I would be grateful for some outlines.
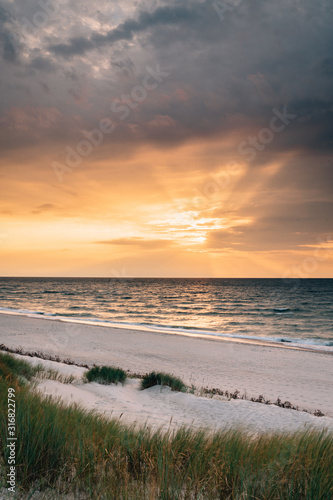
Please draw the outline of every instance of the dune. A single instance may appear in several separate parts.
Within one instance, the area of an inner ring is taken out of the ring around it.
[[[91,326],[10,315],[1,315],[0,342],[13,350],[20,348],[27,351],[39,351],[46,355],[72,359],[76,363],[113,365],[142,374],[151,370],[166,371],[182,378],[186,384],[196,386],[195,394],[173,392],[169,388],[157,386],[143,391],[139,389],[140,381],[135,378],[128,379],[124,385],[103,385],[95,383],[84,384],[82,378],[86,368],[64,363],[24,356],[32,364],[42,363],[46,368],[56,369],[65,376],[71,375],[75,378],[71,384],[65,384],[52,380],[39,380],[37,388],[43,394],[58,397],[67,403],[75,402],[88,410],[94,410],[108,417],[120,418],[127,422],[166,428],[188,425],[198,428],[220,429],[236,425],[251,432],[296,431],[311,427],[333,430],[332,371],[332,356],[327,354],[310,351],[196,338],[164,334]],[[279,397],[309,411],[319,409],[326,415],[320,418],[304,412],[242,400],[228,400],[224,397],[205,395],[199,389],[203,387],[238,390],[250,397],[262,394],[273,402]]]

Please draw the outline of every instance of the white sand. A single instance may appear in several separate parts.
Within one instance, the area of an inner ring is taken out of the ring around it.
[[[187,383],[199,387],[206,386],[239,391],[256,396],[262,394],[273,401],[278,397],[308,410],[321,409],[327,417],[315,417],[306,413],[245,401],[225,401],[172,392],[167,388],[161,389],[157,387],[142,391],[138,390],[139,380],[130,380],[123,386],[104,386],[94,383],[85,385],[79,380],[85,369],[52,362],[41,362],[66,374],[72,374],[78,379],[69,386],[48,380],[40,382],[39,388],[46,394],[61,396],[67,402],[74,401],[89,409],[93,409],[118,418],[128,422],[147,423],[155,427],[162,425],[166,428],[172,419],[172,426],[188,424],[198,427],[221,428],[232,425],[240,425],[251,431],[296,430],[311,426],[333,429],[332,355],[282,348],[185,337],[180,336],[83,325],[0,314],[0,342],[11,348],[21,347],[29,351],[39,351],[64,358],[69,357],[78,363],[118,365],[123,368],[142,373],[152,370],[166,371],[181,377]],[[26,359],[35,363],[41,361],[32,358]]]
[[[196,395],[173,392],[167,387],[153,387],[141,392],[139,379],[130,379],[123,385],[101,385],[97,383],[83,383],[82,379],[86,369],[61,363],[43,360],[36,357],[32,358],[14,354],[19,358],[24,359],[34,365],[41,364],[48,368],[59,371],[63,375],[73,375],[76,380],[70,384],[65,384],[51,380],[38,381],[38,390],[44,395],[49,395],[60,399],[66,403],[76,403],[88,410],[94,410],[110,418],[120,418],[125,422],[131,424],[135,423],[165,429],[189,425],[196,428],[222,429],[236,425],[252,433],[257,433],[263,431],[293,431],[302,430],[312,427],[319,429],[326,428],[333,432],[333,418],[327,417],[319,418],[306,413],[242,400],[233,400],[229,401],[222,398],[200,397]]]

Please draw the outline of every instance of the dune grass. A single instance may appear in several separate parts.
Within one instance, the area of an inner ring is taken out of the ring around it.
[[[306,432],[289,435],[264,435],[250,438],[246,433],[234,430],[216,433],[185,428],[175,431],[164,432],[126,426],[118,420],[110,420],[74,406],[66,406],[49,398],[43,398],[27,385],[21,385],[14,374],[12,381],[0,376],[0,447],[2,463],[6,463],[6,410],[8,385],[16,384],[17,456],[18,483],[23,492],[35,488],[54,488],[60,497],[67,492],[79,493],[93,499],[142,500],[216,500],[220,499],[315,500],[327,500],[333,497],[333,442],[332,435],[316,432]]]
[[[47,369],[41,364],[33,366],[28,362],[15,357],[7,353],[0,353],[0,376],[8,376],[11,380],[19,378],[23,382],[24,380],[31,381],[33,377],[41,379],[48,379],[58,381],[65,384],[70,384],[76,379],[71,375],[62,375],[59,371],[52,369]]]
[[[27,362],[19,359],[9,354],[5,353],[0,353],[0,377],[9,377],[9,379],[17,379],[18,377],[22,377],[27,380],[31,380],[34,375],[38,372],[39,368],[33,366]]]
[[[84,374],[88,382],[96,382],[102,384],[109,384],[113,383],[117,384],[118,382],[123,383],[126,381],[127,375],[125,371],[119,368],[103,366],[101,367],[94,367]]]
[[[186,392],[186,385],[182,381],[182,380],[172,375],[166,373],[153,371],[147,374],[142,378],[141,383],[141,389],[143,390],[157,385],[168,386],[174,391]]]
[[[35,374],[35,377],[42,380],[51,380],[59,382],[65,384],[71,384],[74,380],[75,382],[75,377],[72,375],[66,375],[61,373],[57,370],[49,368],[46,368],[42,365],[37,365],[36,368],[37,370]]]

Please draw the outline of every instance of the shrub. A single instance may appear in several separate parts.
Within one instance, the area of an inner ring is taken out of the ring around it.
[[[165,373],[161,372],[157,372],[157,373],[153,371],[145,375],[141,381],[141,389],[143,390],[157,385],[166,386],[170,386],[171,390],[176,391],[185,392],[186,386],[181,379]]]
[[[94,367],[88,371],[85,375],[89,383],[94,381],[101,384],[109,384],[113,383],[117,384],[119,382],[124,383],[127,377],[127,375],[125,371],[119,368],[103,366],[101,367]]]

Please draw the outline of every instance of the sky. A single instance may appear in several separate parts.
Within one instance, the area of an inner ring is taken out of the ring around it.
[[[329,0],[205,0],[121,0],[1,0],[0,11],[0,276],[204,277],[257,277],[302,278],[333,277],[333,30],[333,3]]]

